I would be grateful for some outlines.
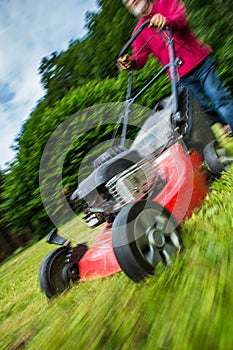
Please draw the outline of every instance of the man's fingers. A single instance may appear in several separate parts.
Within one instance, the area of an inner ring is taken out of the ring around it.
[[[117,67],[121,70],[125,70],[126,69],[125,64],[124,66],[121,62],[117,62]]]
[[[163,15],[159,14],[156,14],[156,15],[152,17],[149,27],[156,27],[161,28],[161,29],[165,27],[166,23],[166,19]]]
[[[126,54],[125,55],[119,58],[117,64],[118,68],[122,70],[129,69],[131,66],[131,62],[129,58],[129,56],[130,55]]]
[[[120,60],[122,64],[126,64],[126,66],[129,62],[129,58],[128,54],[126,54],[120,58]]]

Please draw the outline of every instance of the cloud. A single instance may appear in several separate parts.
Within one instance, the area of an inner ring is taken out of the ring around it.
[[[10,89],[9,83],[3,83],[1,87],[0,85],[0,104],[6,105],[11,101],[12,101],[15,95],[16,94],[12,91]]]
[[[0,162],[1,166],[13,158],[14,154],[10,147],[20,130],[23,123],[35,106],[37,101],[43,96],[44,92],[41,86],[38,71],[42,58],[49,55],[55,51],[60,51],[66,49],[72,39],[83,37],[85,35],[84,24],[86,11],[97,11],[96,0],[42,0],[38,1],[24,0],[0,0],[0,40],[1,44],[0,57]]]

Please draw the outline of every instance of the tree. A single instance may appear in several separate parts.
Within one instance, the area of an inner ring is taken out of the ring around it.
[[[55,52],[46,57],[42,58],[40,66],[38,71],[41,77],[41,82],[46,91],[46,98],[50,106],[54,105],[56,101],[64,97],[67,91],[84,85],[91,80],[102,80],[106,78],[113,77],[118,75],[118,71],[116,67],[116,58],[125,41],[126,37],[129,37],[135,21],[124,7],[121,2],[117,1],[106,0],[104,1],[99,1],[100,11],[96,13],[91,12],[87,12],[86,17],[86,27],[88,31],[87,35],[81,40],[72,40],[67,51]]]

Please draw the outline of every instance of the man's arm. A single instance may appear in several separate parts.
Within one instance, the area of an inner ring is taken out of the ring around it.
[[[187,24],[187,15],[185,6],[183,2],[178,0],[165,0],[161,2],[160,9],[161,13],[158,13],[153,16],[151,20],[150,27],[157,27],[163,29],[166,25],[170,27],[174,32],[183,29]],[[140,35],[132,44],[133,52],[132,56],[123,57],[118,60],[118,65],[119,69],[139,69],[143,68],[146,63],[151,52],[148,46],[143,47],[145,43]]]
[[[183,2],[184,1],[172,0],[164,0],[164,5],[166,6],[165,11],[167,12],[166,17],[166,24],[174,31],[178,31],[183,29],[187,24],[187,14],[185,6]]]

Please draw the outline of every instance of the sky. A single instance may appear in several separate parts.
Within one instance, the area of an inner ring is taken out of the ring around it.
[[[11,147],[14,143],[15,138],[19,135],[23,124],[45,92],[42,88],[38,71],[42,58],[49,55],[53,52],[67,49],[71,40],[78,38],[82,38],[86,32],[84,28],[85,20],[85,13],[88,11],[97,11],[97,5],[95,0],[41,0],[37,1],[29,0],[0,0],[0,41],[1,45],[0,54],[0,168],[3,169],[7,167],[7,163],[13,159],[15,154]]]

